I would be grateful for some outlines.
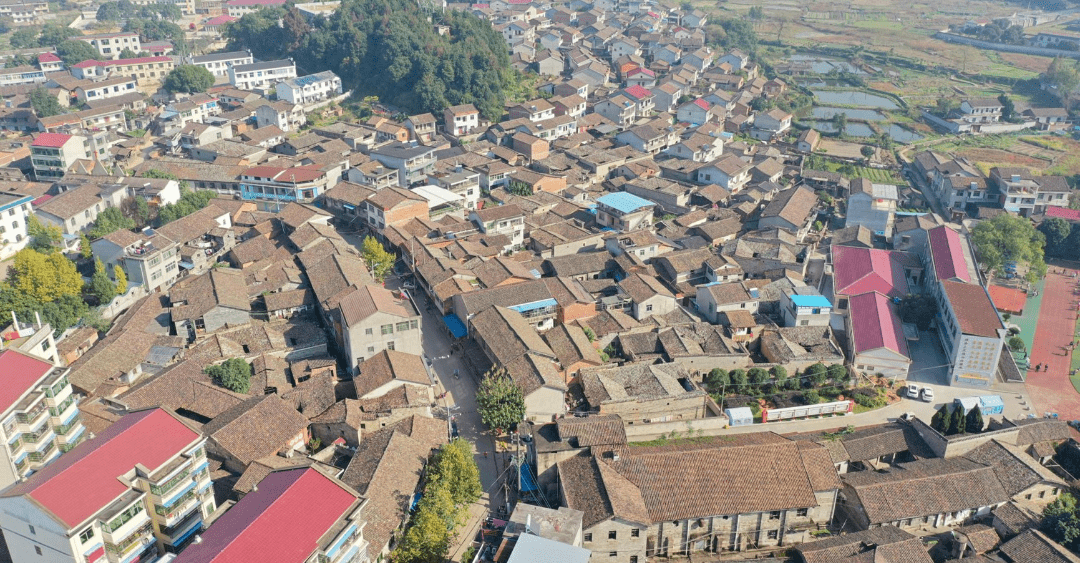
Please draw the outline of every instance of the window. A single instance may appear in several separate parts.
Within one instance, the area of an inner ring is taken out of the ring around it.
[[[416,320],[413,320],[409,321],[409,328],[412,329],[417,329],[418,327],[418,321]]]
[[[653,306],[652,304],[648,304],[647,306],[646,304],[646,311],[651,311],[653,310]]]
[[[617,557],[617,551],[613,551],[609,552],[609,558],[613,558]]]
[[[393,351],[391,350],[396,350],[394,341],[391,341],[387,342],[387,349]]]
[[[34,546],[35,553],[40,556],[41,555],[43,554],[40,546]]]
[[[635,556],[630,556],[630,560],[629,558],[630,563],[638,563],[638,556],[634,555]]]
[[[370,354],[374,353],[375,351],[375,350],[374,346],[368,346],[367,348],[367,352]]]
[[[79,534],[79,538],[82,543],[86,543],[95,536],[95,533],[93,527],[90,527],[85,530]]]
[[[409,324],[406,320],[405,322],[401,322],[396,324],[396,331],[399,332],[405,331],[409,330]]]
[[[29,530],[31,534],[36,535],[36,530],[34,526],[33,525],[29,525]],[[1030,498],[1030,495],[1029,496]]]
[[[592,534],[590,533],[585,533],[584,536],[583,541],[586,542],[591,542],[592,540]]]
[[[640,530],[635,528],[631,530],[631,537],[639,537],[640,533]]]
[[[392,334],[393,332],[393,325],[391,324],[381,325],[381,334],[384,335]]]
[[[808,509],[804,508],[800,508],[802,509],[798,509],[796,515],[800,517],[804,517],[808,516]]]
[[[769,530],[767,534],[768,539],[773,540],[779,539],[778,538],[778,530]]]
[[[771,520],[775,520],[779,519],[781,514],[780,511],[771,511],[769,515],[769,519]]]
[[[799,322],[800,326],[807,326],[809,323],[809,321],[807,320],[802,320]]]
[[[613,530],[608,532],[608,540],[612,540],[617,538],[617,532]]]

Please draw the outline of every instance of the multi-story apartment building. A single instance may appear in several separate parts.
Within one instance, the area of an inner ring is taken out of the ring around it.
[[[44,15],[49,13],[49,6],[47,1],[43,0],[3,0],[0,4],[0,17],[10,18],[14,25],[31,25],[44,23]]]
[[[651,224],[655,205],[653,202],[632,194],[624,192],[607,193],[597,199],[596,215],[598,223],[604,227],[609,227],[618,231],[633,231]]]
[[[435,161],[434,148],[412,143],[402,143],[398,142],[376,148],[371,151],[370,156],[388,168],[397,169],[399,173],[398,182],[400,186],[407,187],[427,179],[428,175],[433,174]]]
[[[271,6],[283,6],[286,0],[228,0],[225,5],[227,15],[237,18],[239,18],[246,14],[254,12],[264,7]]]
[[[518,205],[514,204],[488,207],[481,210],[474,210],[470,212],[469,219],[478,225],[480,231],[486,234],[493,235],[501,234],[506,236],[510,239],[511,248],[520,247],[523,243],[523,235],[525,219],[525,214]]]
[[[85,438],[86,432],[80,420],[77,402],[67,378],[67,370],[41,358],[10,348],[0,354],[0,373],[5,374],[4,392],[0,404],[1,439],[4,445],[0,450],[0,488],[23,480],[72,448]]]
[[[106,61],[91,60],[83,61],[71,66],[73,76],[84,79],[100,79],[105,77],[128,78],[132,79],[139,85],[156,84],[162,82],[167,74],[176,67],[172,57],[166,56],[151,56],[126,59],[104,60]]]
[[[170,287],[178,279],[180,258],[179,244],[149,229],[139,235],[125,229],[120,229],[91,243],[95,257],[101,260],[110,274],[117,264],[124,270],[129,286],[138,285],[151,292]]]
[[[41,133],[31,144],[31,158],[35,176],[38,181],[49,181],[63,177],[70,166],[80,159],[90,159],[92,155],[88,141],[81,136],[58,133]]]
[[[10,192],[0,194],[0,241],[3,245],[0,249],[0,259],[6,259],[25,247],[29,240],[27,233],[27,222],[29,217],[33,212],[31,207],[32,197]]]
[[[280,100],[270,103],[265,103],[257,107],[255,112],[256,124],[259,129],[272,125],[286,133],[297,130],[308,122],[303,106]]]
[[[139,34],[134,32],[121,32],[119,33],[112,33],[88,35],[78,35],[72,38],[81,40],[86,42],[96,49],[101,56],[106,59],[118,59],[121,53],[125,48],[137,53],[142,51]]]
[[[233,65],[228,68],[229,82],[238,89],[247,90],[264,89],[272,87],[277,83],[297,76],[295,65],[291,59],[258,62],[249,64]]]
[[[313,467],[301,467],[275,471],[263,478],[256,487],[201,534],[201,540],[178,556],[173,563],[224,563],[232,561],[259,561],[283,563],[369,563],[369,544],[364,536],[365,512],[368,502],[345,484]],[[297,516],[303,514],[303,526],[295,526]]]
[[[250,51],[238,51],[234,52],[220,53],[195,56],[188,56],[187,63],[192,65],[201,66],[209,71],[216,77],[228,77],[230,67],[238,65],[251,65],[254,61],[253,57]]]
[[[129,77],[119,76],[115,78],[111,78],[78,86],[75,90],[79,101],[84,103],[118,97],[137,92],[136,87],[137,80]]]
[[[479,112],[472,104],[458,105],[444,109],[444,127],[446,132],[455,136],[467,135],[479,127]]]
[[[341,178],[334,176],[316,166],[300,166],[285,168],[267,165],[263,165],[245,169],[240,176],[240,191],[243,199],[256,200],[264,210],[276,210],[289,202],[309,203],[336,183]]]
[[[278,98],[295,104],[306,105],[329,99],[342,93],[342,86],[341,79],[331,71],[324,71],[315,74],[291,78],[277,84],[276,91]]]
[[[205,450],[205,438],[167,410],[156,408],[127,414],[71,454],[63,456],[27,480],[0,493],[0,523],[12,560],[87,563],[101,562],[122,563],[153,560],[166,553],[177,553],[193,540],[206,518],[216,509]]]

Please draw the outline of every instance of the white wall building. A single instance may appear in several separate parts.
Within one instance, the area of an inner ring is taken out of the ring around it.
[[[331,71],[324,71],[319,73],[293,78],[277,83],[276,92],[279,99],[301,105],[308,105],[334,97],[342,93],[342,86],[341,79]]]
[[[291,59],[267,61],[241,65],[235,65],[228,68],[228,75],[231,84],[237,88],[245,90],[252,90],[272,87],[277,83],[297,76],[295,65]]]

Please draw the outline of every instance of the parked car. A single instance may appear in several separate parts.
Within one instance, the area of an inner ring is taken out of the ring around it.
[[[921,387],[915,384],[908,384],[906,388],[906,393],[909,398],[916,399],[920,398]]]
[[[924,387],[921,391],[921,399],[926,402],[933,402],[934,398],[934,393],[931,387]]]

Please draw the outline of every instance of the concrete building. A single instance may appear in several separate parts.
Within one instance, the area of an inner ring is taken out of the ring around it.
[[[88,35],[77,35],[72,38],[80,40],[88,43],[98,51],[102,58],[111,60],[120,58],[120,53],[127,49],[137,53],[142,51],[141,43],[139,34],[134,32],[122,32],[118,33],[112,33]]]
[[[178,244],[164,236],[149,229],[138,235],[126,229],[120,229],[91,243],[95,257],[103,262],[107,272],[111,275],[115,266],[119,265],[124,271],[128,281],[128,286],[141,286],[150,293],[169,288],[178,279],[180,272],[180,253]]]
[[[252,13],[268,6],[283,6],[286,0],[227,0],[224,4],[226,14],[236,18],[240,18],[249,13]]]
[[[0,450],[0,487],[6,487],[24,479],[49,464],[84,440],[87,434],[81,421],[76,399],[67,378],[68,369],[58,367],[43,358],[48,353],[55,355],[55,350],[41,350],[35,347],[34,352],[42,357],[9,348],[0,354],[0,372],[5,374],[5,399],[0,405],[1,437],[5,445]],[[49,334],[39,346],[54,347]],[[46,326],[42,330],[52,330]]]
[[[208,516],[216,509],[205,449],[205,439],[167,410],[158,408],[128,413],[81,447],[78,454],[62,456],[46,469],[0,494],[0,523],[12,560],[87,563],[104,560],[115,561],[151,560],[168,553],[176,553],[193,540]]]
[[[229,82],[235,87],[242,90],[270,89],[280,82],[297,76],[295,65],[291,59],[265,61],[247,64],[235,64],[228,67]]]
[[[189,56],[187,59],[187,64],[200,66],[208,70],[216,77],[229,77],[229,70],[232,66],[253,64],[254,60],[250,51],[234,51],[236,52],[219,53],[195,56]]]
[[[294,104],[308,105],[332,98],[342,93],[342,86],[341,79],[331,71],[324,71],[318,73],[301,77],[290,78],[277,84],[276,91],[278,98]]]
[[[133,79],[139,85],[161,84],[168,73],[176,67],[173,58],[168,56],[151,56],[127,59],[103,60],[86,60],[71,66],[71,71],[74,76],[84,79],[123,78]],[[86,99],[95,100],[103,99],[94,97]],[[127,91],[122,93],[131,93]]]
[[[47,80],[44,70],[29,66],[20,66],[18,67],[0,69],[0,86],[11,86],[25,84],[43,83]]]
[[[353,373],[361,362],[384,350],[399,351],[419,356],[424,353],[422,343],[422,318],[411,301],[380,286],[366,284],[342,299],[334,312],[336,330],[343,345],[343,352]]]
[[[91,151],[88,140],[83,136],[58,133],[42,133],[31,144],[31,157],[35,178],[40,181],[52,181],[64,176],[68,169],[78,160],[92,158]]]
[[[616,192],[606,194],[597,199],[596,215],[597,221],[601,226],[608,227],[620,232],[633,231],[651,225],[655,204],[651,201],[626,192]]]
[[[458,105],[444,109],[444,130],[449,134],[456,136],[466,135],[479,128],[479,112],[472,104]]]
[[[816,289],[808,287],[797,287],[790,290],[781,292],[780,305],[784,320],[784,326],[792,327],[799,326],[829,326],[832,310],[832,305],[828,299],[818,293]]]
[[[372,150],[370,156],[388,168],[396,169],[399,173],[398,182],[401,187],[408,187],[416,183],[425,181],[434,170],[434,165],[437,159],[434,155],[434,148],[416,144],[395,142]]]
[[[5,259],[13,255],[25,247],[29,240],[27,233],[27,224],[29,217],[33,212],[31,207],[32,197],[10,192],[0,194],[0,240],[4,244],[0,249],[0,258]]]

